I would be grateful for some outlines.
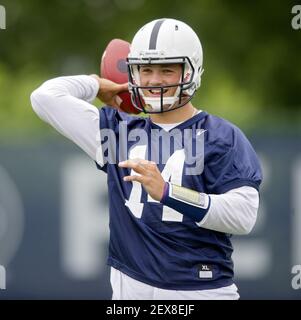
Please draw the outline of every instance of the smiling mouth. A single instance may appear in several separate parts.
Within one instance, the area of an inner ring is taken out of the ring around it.
[[[147,90],[154,96],[160,96],[161,95],[161,90],[157,90],[153,89],[154,90]],[[164,89],[162,92],[163,92],[163,95],[168,92],[168,89]]]

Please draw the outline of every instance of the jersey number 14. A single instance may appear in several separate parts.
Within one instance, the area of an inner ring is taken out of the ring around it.
[[[161,174],[164,180],[173,183],[177,185],[182,185],[182,177],[185,159],[184,149],[182,149],[174,152],[171,156],[167,161],[165,166]],[[128,200],[126,200],[125,204],[130,210],[135,217],[140,219],[142,215],[144,205],[141,201],[142,191],[142,185],[138,182],[134,181],[130,196]],[[183,215],[175,210],[166,206],[163,206],[162,221],[182,222],[183,218]],[[141,159],[145,159],[146,155],[146,145],[136,146],[130,150],[129,159],[133,159],[137,158]],[[148,196],[147,202],[158,202],[149,195]],[[132,168],[131,175],[138,175]]]

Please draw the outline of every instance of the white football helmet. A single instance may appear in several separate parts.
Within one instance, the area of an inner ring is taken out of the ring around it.
[[[173,19],[158,19],[148,23],[139,30],[134,37],[130,47],[130,51],[128,57],[129,88],[133,105],[138,109],[146,113],[159,113],[169,111],[183,106],[190,101],[201,83],[201,76],[203,72],[202,66],[203,62],[203,53],[201,44],[199,39],[195,32],[186,24],[180,21]],[[157,86],[142,86],[140,80],[139,69],[141,65],[148,65],[151,64],[182,64],[182,74],[178,84]],[[161,94],[157,97],[147,97],[142,90],[160,90]],[[174,95],[170,97],[163,96],[164,90],[171,87],[178,87]]]

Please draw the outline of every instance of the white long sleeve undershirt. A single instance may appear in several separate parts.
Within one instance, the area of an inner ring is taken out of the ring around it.
[[[89,103],[96,98],[99,88],[99,83],[95,78],[85,75],[61,77],[47,81],[43,84],[31,94],[31,101],[33,109],[41,119],[48,123],[58,131],[78,145],[82,149],[96,162],[97,153],[99,149],[99,143],[97,139],[99,136],[99,112],[97,108]],[[211,205],[209,210],[201,222],[197,223],[200,227],[222,232],[233,234],[246,234],[251,231],[256,221],[259,202],[259,195],[256,189],[248,186],[243,186],[218,195],[210,194],[211,200]]]

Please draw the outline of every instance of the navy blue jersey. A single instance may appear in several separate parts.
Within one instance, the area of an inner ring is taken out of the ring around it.
[[[220,194],[242,186],[250,186],[258,189],[262,178],[259,161],[249,141],[237,127],[222,119],[202,112],[174,128],[182,133],[189,128],[194,142],[199,133],[198,129],[202,129],[204,148],[204,164],[200,174],[188,174],[184,167],[192,165],[185,158],[187,154],[181,145],[186,139],[179,140],[172,146],[173,150],[165,161],[161,156],[166,147],[162,142],[154,144],[152,134],[162,130],[148,118],[138,117],[119,112],[111,108],[105,107],[100,109],[100,125],[104,158],[108,161],[103,167],[96,166],[107,173],[110,220],[110,236],[108,264],[137,280],[164,289],[187,290],[198,290],[222,287],[233,284],[233,264],[231,256],[233,250],[230,239],[231,235],[199,227],[193,220],[151,198],[145,191],[140,183],[124,182],[123,177],[131,174],[130,169],[118,167],[118,162],[127,158],[143,158],[150,160],[159,155],[158,167],[164,179],[194,190],[211,194]],[[200,270],[205,266],[205,270],[210,270],[211,277],[200,277]],[[136,135],[135,129],[143,129],[145,136]],[[115,156],[116,162],[112,161]]]

